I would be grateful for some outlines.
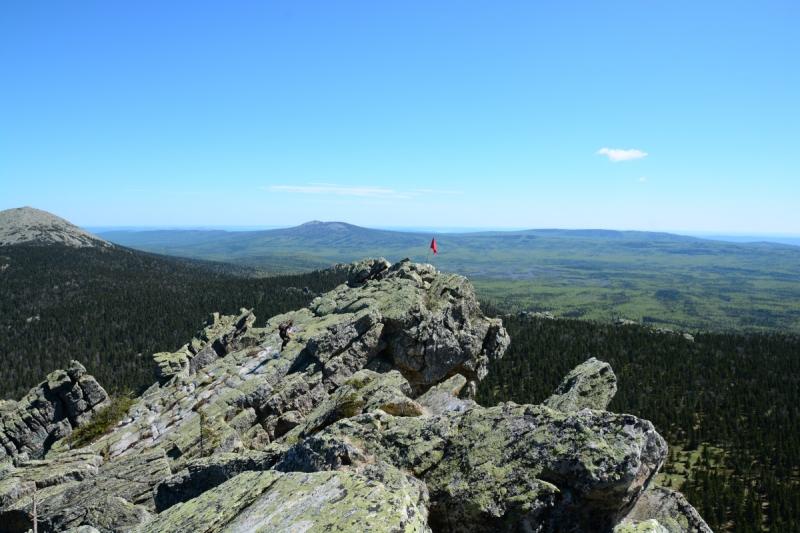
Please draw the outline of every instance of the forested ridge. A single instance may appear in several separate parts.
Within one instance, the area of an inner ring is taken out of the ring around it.
[[[800,531],[800,403],[800,335],[696,333],[694,343],[677,334],[660,334],[649,328],[635,325],[620,326],[584,321],[504,316],[504,324],[513,340],[503,359],[493,363],[475,398],[483,405],[493,405],[499,402],[540,403],[548,397],[570,370],[592,356],[610,363],[618,377],[618,390],[608,410],[630,413],[651,421],[673,449],[682,449],[684,453],[671,453],[663,470],[671,482],[676,472],[685,470],[682,461],[693,460],[689,473],[680,489],[715,531],[753,532],[757,531],[794,532]],[[486,312],[498,312],[490,306],[484,305]]]
[[[18,399],[55,369],[68,367],[70,359],[77,359],[109,390],[135,390],[152,382],[152,353],[177,349],[196,333],[209,313],[236,314],[241,307],[253,308],[260,326],[271,316],[306,306],[316,294],[330,290],[345,280],[343,272],[318,272],[289,276],[253,278],[248,268],[205,261],[179,260],[124,249],[74,248],[63,246],[16,245],[0,247],[0,397]]]

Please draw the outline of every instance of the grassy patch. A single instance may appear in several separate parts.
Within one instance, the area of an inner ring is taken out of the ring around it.
[[[360,379],[354,377],[344,382],[344,385],[348,385],[353,387],[354,389],[359,390],[366,386],[366,382]]]
[[[125,394],[112,397],[110,403],[101,409],[91,421],[86,425],[73,431],[67,439],[68,444],[72,448],[80,448],[90,443],[106,433],[118,422],[124,418],[135,400],[132,394]]]

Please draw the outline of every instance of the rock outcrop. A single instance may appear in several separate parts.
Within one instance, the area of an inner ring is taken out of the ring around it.
[[[110,432],[80,450],[69,450],[65,440],[40,450],[46,454],[41,461],[19,460],[0,471],[0,521],[12,533],[29,529],[34,487],[45,532],[94,527],[98,532],[217,531],[416,531],[420,532],[547,531],[609,531],[627,521],[667,455],[667,445],[648,421],[604,411],[617,387],[610,365],[591,359],[573,371],[546,405],[503,404],[485,409],[472,400],[478,382],[486,375],[488,363],[501,357],[510,341],[500,320],[483,317],[469,282],[463,277],[438,273],[429,265],[370,259],[351,264],[347,283],[315,299],[308,308],[271,318],[263,329],[254,327],[255,317],[245,309],[237,316],[210,315],[203,330],[179,351],[154,355],[155,382]],[[286,346],[278,336],[278,324],[294,322]]]
[[[610,365],[595,358],[591,358],[571,371],[564,379],[553,395],[546,400],[542,405],[564,412],[578,411],[584,409],[605,410],[613,398],[617,390],[616,377]]]
[[[53,443],[70,435],[74,429],[85,425],[98,410],[104,406],[108,399],[107,393],[94,378],[86,374],[86,370],[78,361],[73,361],[68,369],[55,371],[48,375],[46,380],[33,389],[20,401],[0,401],[0,415],[2,419],[0,430],[0,460],[6,457],[19,458],[24,460],[41,458],[50,448]]]

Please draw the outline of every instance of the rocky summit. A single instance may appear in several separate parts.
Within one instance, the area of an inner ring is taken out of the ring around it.
[[[61,244],[74,247],[112,247],[112,244],[94,235],[51,213],[30,207],[23,207],[0,211],[0,246],[25,243],[48,244]]]
[[[255,317],[245,308],[236,316],[209,315],[202,330],[178,351],[154,354],[154,384],[97,438],[81,447],[71,444],[84,425],[103,418],[113,402],[78,363],[54,373],[23,400],[1,405],[3,458],[0,470],[0,531],[23,532],[33,528],[35,503],[39,531],[104,532],[404,532],[709,531],[699,516],[679,494],[649,487],[667,455],[667,445],[649,421],[605,410],[617,387],[612,367],[593,358],[574,370],[543,405],[478,406],[472,398],[490,363],[502,357],[510,341],[500,319],[484,317],[470,283],[462,276],[439,273],[430,265],[367,259],[349,265],[347,283],[315,299],[307,308],[271,318],[263,328],[254,327]]]

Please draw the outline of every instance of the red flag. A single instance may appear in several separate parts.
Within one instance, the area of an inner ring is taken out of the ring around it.
[[[436,256],[437,253],[437,249],[436,245],[435,238],[433,238],[430,246],[430,250],[431,248]]]

